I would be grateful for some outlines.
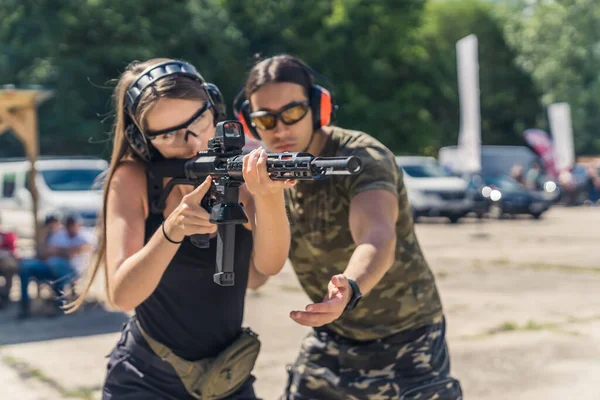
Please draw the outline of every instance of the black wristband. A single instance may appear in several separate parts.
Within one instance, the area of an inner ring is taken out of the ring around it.
[[[352,294],[350,299],[344,311],[350,311],[354,309],[362,298],[362,294],[358,285],[354,280],[348,279],[349,286],[350,286],[352,290]]]
[[[183,240],[178,242],[171,239],[170,239],[166,233],[164,226],[164,222],[165,222],[164,220],[161,224],[163,234],[166,239],[170,242],[174,244],[180,244],[184,241]]]

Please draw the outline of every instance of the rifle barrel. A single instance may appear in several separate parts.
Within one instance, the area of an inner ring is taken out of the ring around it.
[[[323,158],[317,157],[310,163],[312,165],[325,175],[350,175],[358,173],[362,168],[362,163],[360,159],[354,156],[350,156],[348,157],[335,157]]]

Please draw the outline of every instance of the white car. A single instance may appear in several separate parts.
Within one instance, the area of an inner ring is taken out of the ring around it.
[[[36,184],[38,192],[38,220],[41,224],[47,216],[53,214],[63,216],[74,213],[78,214],[84,225],[91,226],[95,224],[102,207],[102,189],[100,185],[94,186],[101,174],[107,170],[108,162],[102,159],[91,157],[40,157],[36,163],[37,174],[36,179]],[[30,162],[25,159],[9,159],[0,159],[0,216],[6,229],[15,231],[20,237],[33,237],[34,230],[32,208],[32,197],[28,188],[28,172],[30,168]]]
[[[435,216],[448,218],[452,223],[456,223],[463,217],[472,211],[474,205],[472,200],[467,196],[468,182],[445,171],[433,157],[412,156],[396,156],[397,166],[402,169],[408,197],[415,220],[423,216]]]

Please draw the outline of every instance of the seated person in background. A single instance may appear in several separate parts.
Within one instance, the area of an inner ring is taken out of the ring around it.
[[[525,184],[525,176],[524,169],[523,165],[519,163],[515,163],[511,169],[511,177],[524,186]]]
[[[91,231],[81,227],[80,219],[76,216],[70,216],[65,219],[64,224],[65,228],[58,231],[48,241],[48,253],[49,257],[47,263],[56,278],[64,281],[63,285],[82,275],[86,266],[90,263],[90,258],[96,246],[96,241],[95,237]],[[69,260],[66,265],[62,260]]]
[[[45,262],[48,257],[48,242],[51,237],[63,228],[61,223],[56,216],[50,215],[45,220],[43,230],[43,241],[40,246],[36,249],[37,257],[27,258],[20,259],[18,268],[21,285],[21,296],[20,311],[18,317],[23,318],[30,316],[30,301],[27,288],[31,278],[35,278],[39,281],[52,281],[54,278],[48,266]]]
[[[69,283],[78,275],[82,268],[88,261],[87,257],[92,251],[95,245],[95,241],[92,234],[80,229],[79,220],[74,215],[66,218],[63,226],[56,217],[52,216],[45,220],[45,238],[42,248],[38,249],[39,258],[22,259],[19,265],[19,273],[21,280],[21,310],[18,317],[23,318],[30,316],[30,302],[27,290],[29,279],[34,278],[40,281],[45,281],[51,285],[60,300],[60,295],[65,285]],[[56,301],[57,311],[60,301]]]
[[[540,191],[543,187],[543,181],[542,183],[543,178],[540,164],[534,161],[531,165],[531,167],[526,175],[525,182],[527,188],[533,191]]]
[[[13,276],[17,273],[18,267],[16,256],[16,234],[13,232],[3,231],[0,220],[0,277],[4,279],[4,284],[0,283],[0,309],[9,304],[9,296],[12,285]]]

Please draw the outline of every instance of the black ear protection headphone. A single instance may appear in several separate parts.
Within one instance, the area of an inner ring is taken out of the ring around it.
[[[312,114],[312,120],[313,132],[331,123],[335,118],[335,114],[339,107],[335,104],[333,96],[328,90],[314,83],[309,90],[309,101]],[[251,122],[250,113],[250,100],[245,98],[244,88],[243,87],[234,100],[233,107],[234,116],[242,123],[245,133],[252,136],[254,139],[261,140],[260,136],[255,125]],[[314,78],[318,77],[325,82],[331,87],[334,87],[328,79],[301,61],[294,59],[294,62],[300,66],[306,74]]]
[[[175,75],[187,76],[200,82],[214,113],[214,125],[226,118],[226,106],[222,94],[216,85],[207,82],[197,71],[194,66],[186,62],[178,60],[173,60],[160,63],[147,68],[134,80],[127,90],[125,97],[126,108],[125,113],[125,135],[128,141],[135,152],[143,161],[150,161],[157,157],[158,153],[144,134],[133,117],[141,95],[146,89],[157,81],[163,78]]]

